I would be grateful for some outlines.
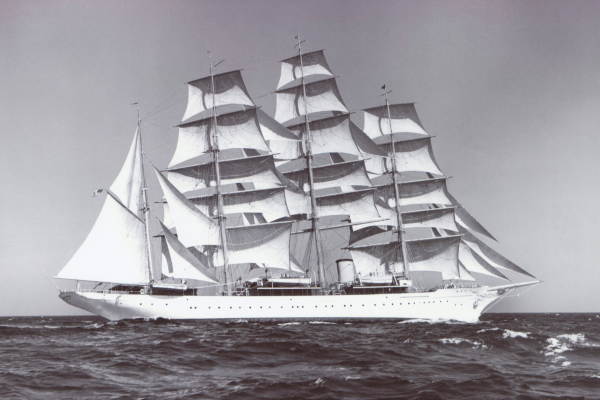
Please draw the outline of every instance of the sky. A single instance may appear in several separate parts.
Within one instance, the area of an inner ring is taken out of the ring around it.
[[[600,312],[599,219],[600,182],[594,174],[600,167],[600,2],[594,1],[229,1],[32,1],[0,0],[0,180],[3,189],[0,198],[0,316],[29,315],[70,315],[82,313],[59,300],[58,291],[43,274],[56,275],[86,238],[104,201],[90,196],[94,189],[110,186],[122,166],[137,124],[136,107],[140,107],[145,151],[156,166],[165,167],[173,153],[177,139],[176,125],[185,111],[186,82],[209,74],[208,50],[216,61],[224,60],[220,72],[241,68],[249,93],[265,111],[273,116],[280,60],[295,55],[295,35],[305,40],[303,51],[324,49],[327,60],[337,76],[341,95],[358,123],[361,109],[381,105],[380,88],[385,83],[393,103],[416,102],[421,121],[431,135],[437,163],[450,178],[449,189],[459,202],[499,240],[490,246],[544,282],[516,297],[507,298],[492,309],[499,312]],[[62,288],[73,288],[73,282],[54,280]],[[150,190],[158,188],[157,182],[150,181]]]

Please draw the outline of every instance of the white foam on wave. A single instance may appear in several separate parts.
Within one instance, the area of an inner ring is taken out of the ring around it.
[[[277,325],[282,326],[295,325],[299,325],[302,323],[298,322],[290,322],[286,323],[280,323]]]
[[[458,325],[479,323],[481,322],[468,322],[456,321],[439,319],[435,320],[427,319],[418,318],[414,319],[409,319],[402,321],[398,322],[398,324],[418,323],[439,324],[446,324],[453,325],[458,324]]]
[[[481,348],[483,349],[487,349],[488,347],[481,342],[463,338],[444,338],[440,339],[437,339],[441,342],[445,344],[455,344],[457,345],[463,343],[467,343],[471,344],[473,349]]]
[[[514,338],[520,337],[523,338],[528,338],[528,334],[529,336],[530,332],[523,332],[513,331],[506,329],[505,329],[503,333],[503,338],[509,338],[507,337]]]
[[[501,329],[502,328],[494,327],[496,328],[484,329],[477,331],[477,333],[483,333],[489,331],[496,331]]]
[[[335,324],[334,322],[320,321],[310,321],[309,324]]]
[[[565,352],[573,350],[573,345],[582,345],[585,341],[585,336],[582,332],[576,334],[567,334],[559,335],[555,338],[548,338],[546,341],[547,344],[544,351],[544,355],[548,357],[552,357],[554,358],[550,361],[555,364],[567,357],[560,355]],[[566,367],[572,364],[568,361],[563,361],[561,366]]]

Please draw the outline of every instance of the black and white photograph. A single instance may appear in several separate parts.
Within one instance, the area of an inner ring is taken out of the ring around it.
[[[600,1],[584,0],[424,0],[0,0],[0,273],[0,399],[600,399],[600,180],[594,176],[600,169]]]

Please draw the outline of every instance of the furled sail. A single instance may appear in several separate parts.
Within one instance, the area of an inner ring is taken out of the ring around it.
[[[282,123],[303,115],[312,113],[330,111],[348,113],[348,110],[344,103],[334,78],[329,79],[307,84],[305,85],[306,97],[306,105],[304,98],[302,85],[286,89],[278,90],[276,100],[276,110],[275,119]]]
[[[170,214],[177,228],[178,238],[186,247],[190,247],[200,245],[219,245],[219,227],[217,223],[203,213],[197,208],[182,194],[155,168],[156,175],[163,191],[166,200],[169,205]]]
[[[281,74],[277,89],[279,89],[288,84],[302,78],[302,71],[305,77],[317,75],[333,76],[333,73],[328,65],[322,50],[317,51],[306,53],[302,55],[302,64],[303,68],[301,67],[300,56],[295,56],[281,61]]]
[[[382,106],[366,109],[364,111],[364,124],[363,131],[372,139],[393,133],[407,133],[415,135],[422,135],[429,136],[424,129],[415,109],[414,103],[408,103],[406,104],[399,104],[389,105],[389,109],[391,120],[388,116],[388,107]],[[390,121],[391,123],[391,132],[390,129]]]
[[[164,239],[169,252],[169,259],[172,270],[172,277],[176,278],[200,280],[207,282],[218,283],[213,273],[204,266],[161,222],[160,224],[164,235]]]
[[[460,236],[450,236],[448,237],[422,239],[407,241],[407,250],[410,258],[409,263],[410,271],[431,271],[440,272],[452,279],[460,279],[458,260]],[[349,248],[357,270],[363,276],[372,275],[384,275],[402,271],[404,262],[400,242],[389,242],[391,243],[360,246],[354,246]]]
[[[120,283],[127,284],[142,284],[150,282],[145,232],[145,224],[126,207],[109,195],[106,200],[98,218],[87,238],[72,258],[58,274],[58,278],[88,281]]]
[[[214,105],[218,106],[230,104],[239,104],[249,106],[255,106],[248,93],[246,88],[240,71],[238,70],[214,75]],[[189,82],[188,83],[188,102],[186,110],[182,120],[184,121],[197,114],[213,107],[213,94],[211,77],[210,76]]]
[[[280,185],[281,183],[274,165],[273,155],[268,155],[220,161],[219,166],[221,177],[221,184],[258,182],[276,185]],[[167,175],[170,182],[181,192],[187,192],[215,185],[215,171],[213,161],[208,163],[196,165],[170,168]]]
[[[257,114],[257,110],[254,108],[249,110],[233,112],[217,116],[217,126],[216,131],[220,150],[239,148],[249,148],[269,152],[270,150],[261,132],[261,128]],[[179,125],[179,135],[177,147],[169,166],[173,166],[202,155],[209,151],[211,141],[210,137],[213,133],[214,118],[208,117],[203,119]]]
[[[335,153],[345,153],[359,156],[363,156],[355,141],[351,126],[350,115],[344,115],[321,119],[309,123],[312,138],[311,147],[312,154]],[[287,127],[297,136],[302,137],[306,135],[306,123]]]

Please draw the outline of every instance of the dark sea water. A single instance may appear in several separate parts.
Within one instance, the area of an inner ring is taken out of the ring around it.
[[[430,323],[422,321],[329,323],[223,322],[196,322],[146,321],[111,322],[95,317],[0,318],[0,398],[49,399],[410,399],[600,399],[600,317],[594,314],[488,314],[477,324],[451,323]]]

